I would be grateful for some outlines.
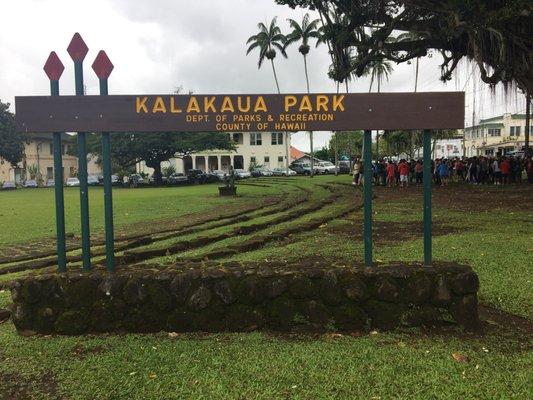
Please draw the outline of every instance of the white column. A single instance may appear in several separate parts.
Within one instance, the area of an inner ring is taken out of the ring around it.
[[[192,169],[196,169],[196,156],[191,156],[192,160]]]
[[[221,157],[219,154],[217,157],[217,168],[218,170],[222,170]]]

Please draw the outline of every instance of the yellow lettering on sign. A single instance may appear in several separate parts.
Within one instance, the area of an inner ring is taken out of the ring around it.
[[[285,112],[288,112],[290,108],[297,104],[297,98],[294,96],[285,96]]]
[[[333,102],[333,111],[337,111],[337,109],[340,109],[341,111],[345,111],[345,109],[343,103],[345,96],[343,95],[337,96],[339,95],[334,95]]]
[[[233,112],[235,111],[230,97],[226,96],[225,96],[223,100],[220,112]]]
[[[317,95],[316,100],[316,111],[321,111],[322,108],[322,110],[327,112],[328,110],[328,104],[329,100],[327,96],[323,95]]]
[[[201,111],[197,100],[195,96],[191,96],[193,97],[190,97],[187,108],[187,113],[194,111],[198,113],[202,112]]]
[[[309,112],[313,111],[313,110],[309,96],[306,95],[302,97],[301,103],[299,109],[300,112],[305,111],[309,111]]]
[[[157,97],[154,103],[152,111],[154,113],[160,112],[165,113],[167,112],[165,104],[162,98],[163,97]]]
[[[263,96],[258,96],[256,103],[254,107],[254,112],[262,111],[267,112],[267,107],[264,99]]]
[[[216,109],[214,105],[215,99],[217,99],[213,96],[209,97],[211,98],[204,97],[204,111],[206,114],[210,110],[214,113],[216,113]]]
[[[251,107],[251,101],[250,96],[246,96],[246,105],[244,108],[242,104],[242,99],[240,95],[237,99],[238,110],[241,112],[249,112]]]
[[[182,111],[181,109],[176,107],[175,104],[175,99],[176,98],[172,97],[170,99],[170,112],[173,113],[182,113]]]
[[[138,97],[136,99],[136,112],[139,113],[141,112],[141,109],[144,113],[148,113],[148,110],[146,106],[147,97],[146,96],[141,99],[142,98]]]

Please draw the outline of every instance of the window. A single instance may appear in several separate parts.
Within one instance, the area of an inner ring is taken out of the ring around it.
[[[49,154],[52,155],[53,155],[53,143],[50,143],[49,146]]]
[[[52,179],[53,177],[53,167],[47,167],[47,171],[46,173],[47,179]]]
[[[70,177],[74,177],[76,176],[76,172],[74,167],[70,167],[69,176]]]
[[[243,144],[243,134],[241,133],[233,133],[232,138],[233,141],[237,144]]]
[[[69,150],[69,145],[65,145],[63,148],[63,153],[62,153],[63,155],[68,154]]]
[[[272,136],[271,144],[274,145],[282,145],[283,143],[283,132],[274,132],[271,134]]]
[[[488,136],[497,137],[501,136],[501,130],[499,129],[493,128],[489,128],[488,131]]]
[[[520,126],[511,126],[510,129],[510,136],[520,136]]]
[[[270,160],[269,156],[265,156],[264,159],[264,163],[267,164],[271,161]]]
[[[254,156],[250,158],[250,163],[252,164],[256,164],[256,157]]]
[[[255,132],[250,133],[250,145],[255,145],[259,146],[262,145],[262,137],[260,132]]]
[[[284,157],[283,156],[279,156],[278,158],[278,162],[283,162],[284,161]]]
[[[490,156],[494,155],[494,150],[492,149],[488,150],[485,150],[485,155],[490,155]]]

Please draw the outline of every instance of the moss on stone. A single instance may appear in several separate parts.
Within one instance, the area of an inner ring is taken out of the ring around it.
[[[67,335],[77,335],[81,334],[86,333],[89,327],[89,317],[86,312],[82,311],[69,311],[60,314],[54,324],[56,333]]]

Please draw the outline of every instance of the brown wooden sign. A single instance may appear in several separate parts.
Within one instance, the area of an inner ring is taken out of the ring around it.
[[[156,132],[165,131],[202,132],[211,131],[232,132],[255,131],[301,131],[375,129],[455,129],[464,127],[464,92],[429,92],[423,93],[335,94],[236,95],[124,95],[102,96],[43,96],[15,97],[17,132],[61,132],[66,131],[89,132]]]

